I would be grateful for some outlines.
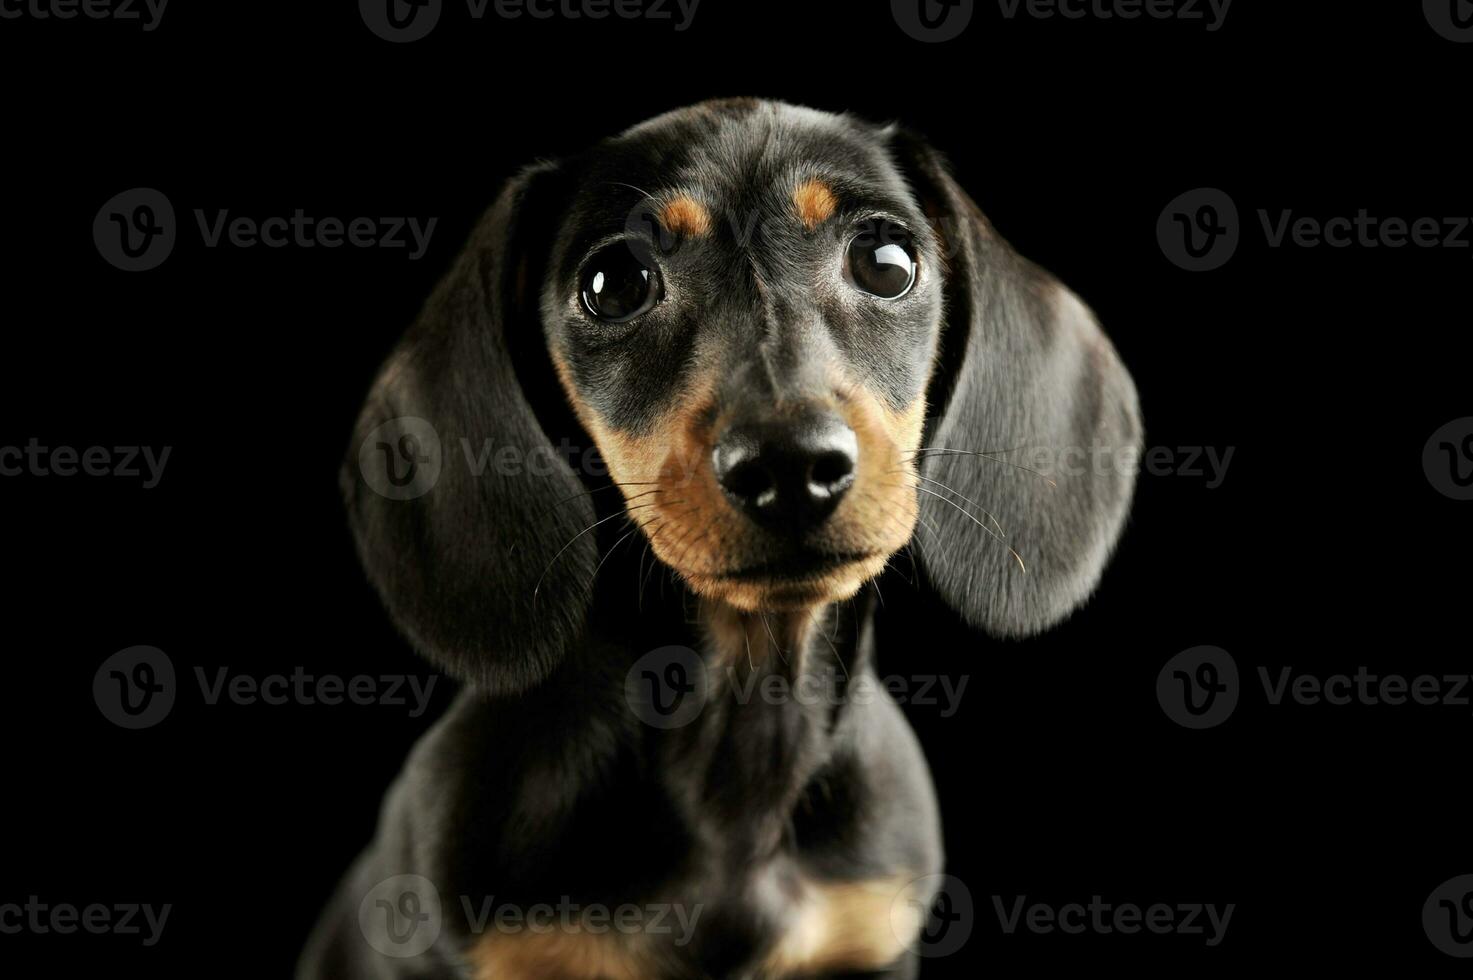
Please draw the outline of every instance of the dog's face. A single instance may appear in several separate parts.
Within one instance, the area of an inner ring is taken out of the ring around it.
[[[1087,308],[1062,285],[1021,258],[997,235],[929,146],[901,130],[773,102],[734,100],[697,105],[650,121],[561,163],[537,165],[510,181],[379,376],[361,416],[342,479],[361,556],[397,623],[429,658],[490,691],[518,690],[542,680],[584,636],[601,561],[600,526],[622,515],[694,592],[741,610],[800,609],[851,595],[909,541],[927,583],[966,620],[1002,636],[1035,633],[1065,616],[1092,591],[1125,519],[1134,471],[1082,465],[1042,476],[1008,455],[1026,447],[1066,462],[1086,450],[1117,460],[1139,449],[1141,430],[1133,383]],[[625,502],[622,511],[602,518],[601,477],[561,464],[535,471],[450,465],[462,444],[524,459],[553,457],[570,407],[598,448]],[[386,497],[367,482],[358,460],[408,426],[418,435],[430,428],[448,456],[433,485]]]
[[[813,113],[775,141],[765,115],[736,116],[716,128],[667,119],[638,128],[592,152],[555,248],[541,298],[548,343],[561,383],[655,553],[699,594],[748,610],[793,608],[850,597],[911,538],[917,515],[915,453],[919,449],[942,310],[939,245],[898,171],[864,132],[832,116]]]

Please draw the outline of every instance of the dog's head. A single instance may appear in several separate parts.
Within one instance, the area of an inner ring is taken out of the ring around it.
[[[510,183],[380,376],[362,416],[344,481],[364,562],[399,623],[431,658],[494,689],[516,689],[544,676],[582,625],[597,568],[595,494],[584,456],[570,462],[550,444],[542,404],[557,391],[595,443],[634,530],[695,593],[741,610],[800,609],[850,597],[912,539],[933,584],[969,621],[1004,635],[1031,633],[1061,618],[1093,589],[1125,515],[1133,482],[1128,468],[1081,466],[1043,476],[1018,460],[1017,450],[1135,449],[1140,436],[1134,388],[1109,343],[1078,299],[999,240],[929,147],[904,132],[781,104],[741,100],[705,104],[645,123],[568,162],[534,167]],[[378,448],[437,442],[434,485],[410,493],[380,492],[365,475]]]

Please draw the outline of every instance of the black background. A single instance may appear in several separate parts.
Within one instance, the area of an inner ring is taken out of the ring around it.
[[[1422,934],[1421,904],[1442,881],[1473,870],[1466,812],[1470,707],[1268,707],[1256,671],[1467,673],[1469,506],[1436,493],[1422,472],[1421,449],[1438,426],[1469,413],[1467,285],[1473,249],[1269,249],[1255,212],[1415,217],[1473,215],[1466,166],[1467,92],[1473,49],[1438,37],[1418,4],[1236,3],[1216,33],[1193,21],[1005,20],[986,2],[961,39],[926,45],[904,35],[884,2],[779,4],[704,0],[689,31],[649,22],[471,21],[455,2],[429,39],[396,46],[371,35],[352,4],[173,3],[155,32],[111,22],[0,20],[6,172],[0,445],[173,447],[164,479],[3,477],[7,630],[1,735],[7,780],[0,901],[172,903],[174,910],[156,947],[127,936],[0,936],[0,958],[148,976],[285,976],[321,904],[374,825],[378,801],[411,744],[450,699],[446,681],[425,717],[388,707],[205,705],[192,672],[430,673],[395,635],[352,554],[335,475],[369,379],[503,181],[521,164],[573,150],[660,111],[716,95],[760,95],[907,123],[930,136],[1004,236],[1075,289],[1098,313],[1140,386],[1150,446],[1236,449],[1221,487],[1184,475],[1144,476],[1119,553],[1089,607],[1045,638],[1004,644],[965,631],[931,598],[887,578],[881,641],[883,671],[969,678],[958,713],[910,706],[943,799],[950,872],[969,886],[977,909],[971,941],[925,977],[1086,965],[1205,975],[1264,964],[1388,967],[1428,976],[1463,969]],[[316,216],[437,216],[429,254],[415,263],[400,249],[203,248],[192,209],[265,217],[303,209]],[[1208,949],[1202,936],[1003,934],[992,902],[1237,903],[1224,943]],[[184,695],[164,723],[139,733],[112,726],[92,702],[91,677],[108,654],[139,643],[162,647],[180,672]],[[1244,674],[1243,703],[1221,728],[1191,732],[1170,722],[1155,699],[1155,677],[1170,656],[1201,643],[1229,649]],[[180,216],[180,242],[161,268],[131,275],[106,264],[92,243],[92,218],[113,194],[139,185],[163,190]],[[1167,201],[1198,186],[1226,189],[1243,213],[1243,245],[1225,269],[1193,275],[1165,260],[1154,230]]]

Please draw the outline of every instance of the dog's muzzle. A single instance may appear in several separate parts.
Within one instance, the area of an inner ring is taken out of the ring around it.
[[[823,525],[854,482],[860,447],[855,433],[840,417],[826,410],[810,410],[791,417],[761,419],[728,425],[716,442],[712,455],[713,472],[727,498],[758,525],[776,533],[799,537]]]

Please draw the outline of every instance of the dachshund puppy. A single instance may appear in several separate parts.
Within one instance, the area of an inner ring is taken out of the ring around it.
[[[1128,512],[1134,479],[1125,467],[1068,466],[1045,479],[1009,458],[1017,449],[1138,451],[1141,431],[1133,382],[1087,308],[1069,290],[1010,250],[924,142],[904,131],[774,102],[730,99],[673,112],[605,141],[577,158],[531,167],[507,186],[372,386],[342,476],[360,556],[393,620],[420,653],[465,684],[450,712],[416,747],[383,806],[377,838],[345,880],[305,951],[298,977],[634,980],[918,975],[917,940],[944,860],[936,804],[922,753],[893,700],[875,691],[870,582],[908,545],[924,583],[969,623],[998,637],[1034,634],[1064,617],[1094,589]],[[390,487],[367,477],[384,458],[421,464]],[[650,713],[678,694],[695,709]]]

